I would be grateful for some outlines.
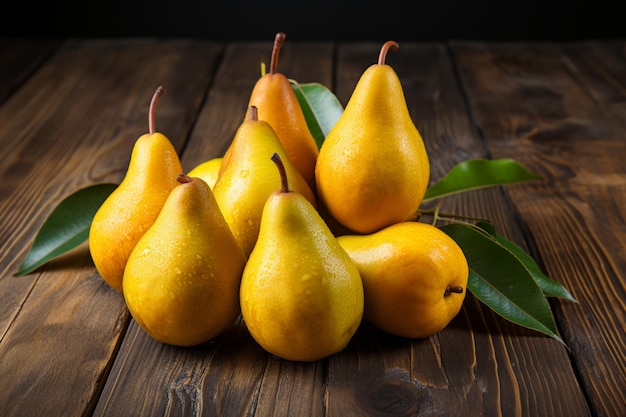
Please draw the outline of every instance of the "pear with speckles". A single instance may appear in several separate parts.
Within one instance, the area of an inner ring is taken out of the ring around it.
[[[123,292],[127,306],[133,317],[144,330],[155,339],[163,343],[180,346],[197,345],[214,339],[230,327],[240,314],[239,288],[246,257],[225,220],[208,184],[202,179],[182,174],[177,177],[178,184],[169,195],[159,215],[150,229],[142,236],[129,257],[123,279]]]
[[[221,164],[221,171],[213,189],[215,197],[230,227],[248,257],[257,240],[263,207],[269,195],[280,186],[280,180],[276,173],[276,168],[270,159],[273,153],[279,154],[291,179],[292,188],[300,193],[316,207],[316,197],[306,181],[291,162],[275,131],[269,123],[259,118],[257,106],[249,106],[244,120],[238,128]]]
[[[364,293],[362,281],[356,265],[335,238],[317,211],[304,196],[290,188],[288,177],[278,154],[274,154],[271,159],[277,165],[281,186],[268,197],[264,207],[258,239],[243,272],[240,293],[242,316],[253,338],[267,351],[284,359],[298,361],[315,361],[334,354],[344,349],[361,324],[364,308]]]
[[[391,66],[386,63],[387,52],[398,47],[396,41],[387,41],[381,48],[378,61],[363,72],[341,116],[329,133],[321,146],[316,165],[317,196],[321,206],[326,207],[331,217],[350,230],[362,234],[369,234],[396,223],[414,218],[429,184],[430,169],[429,158],[421,135],[411,118],[400,79]]]
[[[110,194],[97,211],[91,223],[89,233],[89,250],[96,269],[104,281],[117,291],[122,291],[122,280],[127,260],[136,243],[155,220],[170,192],[177,185],[176,176],[183,171],[176,149],[167,137],[155,129],[154,116],[157,102],[166,89],[160,85],[154,92],[149,111],[149,132],[142,135],[135,142],[125,177],[114,191]]]

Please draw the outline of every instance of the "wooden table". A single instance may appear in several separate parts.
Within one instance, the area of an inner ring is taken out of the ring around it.
[[[444,331],[426,339],[410,340],[386,335],[364,323],[344,352],[310,364],[276,359],[255,344],[242,321],[213,342],[190,349],[159,344],[144,333],[131,318],[121,294],[108,287],[95,271],[86,243],[25,277],[13,277],[45,219],[64,197],[87,185],[122,180],[134,140],[147,131],[147,108],[154,89],[161,83],[168,90],[159,102],[156,125],[178,147],[185,170],[224,152],[245,112],[248,96],[260,72],[260,62],[268,62],[272,42],[223,43],[185,39],[141,39],[53,40],[2,39],[0,51],[0,416],[144,416],[148,415],[247,416],[626,416],[625,288],[626,268],[626,41],[558,43],[404,42],[386,60],[400,76],[413,119],[424,137],[432,163],[432,181],[439,179],[458,162],[471,158],[513,158],[545,180],[476,191],[444,199],[442,209],[495,220],[501,233],[528,250],[548,275],[565,286],[579,302],[550,300],[565,346],[556,340],[507,322],[468,293],[462,311]],[[319,82],[332,89],[344,106],[361,72],[376,59],[381,43],[286,42],[280,56],[279,70],[301,83]]]

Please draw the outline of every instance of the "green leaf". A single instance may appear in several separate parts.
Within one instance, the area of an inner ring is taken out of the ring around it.
[[[545,295],[549,297],[556,297],[568,300],[568,301],[577,302],[576,300],[566,288],[543,273],[533,258],[520,247],[500,234],[498,234],[492,224],[479,222],[477,226],[485,230],[491,235],[503,246],[519,259],[519,260],[528,270]]]
[[[512,159],[505,158],[496,160],[476,159],[472,159],[464,161],[455,166],[445,177],[436,183],[429,187],[425,194],[424,201],[430,200],[452,194],[477,189],[532,180],[542,180],[541,176],[530,172],[520,164]]]
[[[295,80],[290,80],[294,91],[304,114],[308,126],[319,148],[330,130],[335,124],[343,112],[343,108],[339,101],[331,91],[321,84],[317,83],[298,84]]]
[[[118,185],[106,183],[86,187],[75,192],[62,200],[45,221],[37,234],[30,250],[14,276],[22,276],[28,274],[52,259],[61,255],[76,247],[88,239],[89,228],[96,212],[105,200]]]
[[[483,230],[476,226],[467,224],[454,223],[439,227],[447,234],[453,238],[462,249],[468,261],[470,272],[468,288],[480,301],[502,317],[516,324],[542,333],[554,338],[563,343],[556,327],[550,306],[540,287],[536,283],[531,273],[519,259],[512,252]]]

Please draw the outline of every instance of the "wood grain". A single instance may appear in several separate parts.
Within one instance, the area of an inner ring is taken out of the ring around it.
[[[11,38],[0,38],[0,80],[0,104],[1,104],[33,74],[43,62],[51,56],[62,41],[43,39],[22,39],[18,42]]]
[[[614,109],[624,103],[626,74],[615,69],[617,59],[624,65],[624,54],[611,53],[617,45],[623,51],[624,45],[609,44],[606,50],[597,44],[565,45],[562,49],[557,45],[488,45],[463,43],[454,46],[454,52],[469,99],[491,154],[496,158],[515,153],[517,160],[546,179],[542,184],[511,187],[507,192],[528,229],[547,273],[570,289],[578,304],[554,301],[560,328],[573,354],[574,364],[591,399],[593,415],[606,416],[623,415],[626,410],[623,399],[626,388],[626,341],[624,312],[626,260],[624,253],[626,238],[626,169],[624,163],[626,144],[623,120],[614,119]]]
[[[190,122],[209,83],[211,60],[216,57],[221,47],[210,43],[181,41],[161,42],[132,42],[68,43],[0,108],[0,134],[3,144],[2,177],[0,208],[2,253],[0,260],[0,295],[1,379],[17,383],[1,384],[0,403],[4,415],[83,415],[93,409],[129,319],[122,296],[104,285],[94,269],[85,245],[63,258],[26,277],[12,277],[42,222],[61,199],[77,189],[96,182],[119,181],[124,174],[132,146],[137,137],[147,131],[147,109],[154,89],[161,83],[171,90],[160,100],[156,128],[169,135],[178,149],[182,149],[190,129]]]
[[[251,338],[242,322],[219,340],[213,355],[205,356],[203,362],[194,365],[210,371],[205,380],[190,383],[201,398],[195,399],[208,415],[227,415],[238,416],[253,412],[257,415],[268,415],[277,412],[284,415],[317,416],[323,408],[323,364],[293,364],[273,358],[259,347]],[[229,45],[213,80],[213,85],[198,119],[192,138],[183,155],[183,163],[191,166],[207,158],[219,155],[227,148],[236,129],[243,120],[252,88],[260,75],[260,62],[269,58],[272,42],[264,43]],[[187,403],[172,401],[173,396],[159,389],[159,384],[168,386],[176,381],[172,379],[189,366],[178,365],[175,372],[171,368],[178,354],[176,349],[167,350],[167,354],[147,355],[146,351],[153,349],[154,343],[147,335],[141,335],[134,339],[134,344],[122,345],[120,355],[135,368],[165,376],[165,380],[156,384],[145,384],[136,388],[138,392],[128,393],[125,387],[133,381],[147,379],[150,375],[135,376],[126,366],[114,367],[103,396],[104,405],[96,410],[96,415],[114,415],[125,412],[134,397],[150,398],[150,404],[137,404],[132,413],[160,415],[165,410],[172,415],[184,414]],[[280,55],[279,70],[291,78],[298,80],[315,80],[318,72],[325,71],[322,80],[330,79],[332,67],[329,57],[333,45],[315,43],[290,46],[286,43]]]
[[[515,326],[500,318],[469,295],[461,313],[447,329],[426,340],[416,340],[409,344],[396,340],[386,343],[384,335],[379,334],[366,342],[361,339],[356,343],[357,349],[331,358],[329,373],[329,415],[397,415],[451,416],[480,415],[534,416],[539,415],[590,415],[583,393],[577,382],[566,351],[559,343]],[[457,163],[469,158],[488,157],[486,149],[468,113],[463,94],[459,91],[454,67],[447,50],[440,45],[401,44],[398,50],[388,55],[387,63],[397,69],[414,122],[424,138],[431,162],[431,181],[437,180]],[[498,225],[500,232],[525,247],[524,235],[509,201],[500,190],[485,190],[448,198],[437,203],[443,211],[490,219]],[[367,66],[365,56],[375,56],[378,46],[364,47],[361,43],[358,48],[339,49],[337,73],[344,74],[344,84],[337,84],[337,90],[345,101],[360,72]],[[561,391],[549,396],[537,396],[533,390],[548,390],[551,382],[561,385]],[[550,367],[524,367],[526,361],[541,363],[544,357],[550,357]],[[360,391],[353,388],[355,380],[362,387]],[[376,402],[367,402],[366,398],[376,398]]]
[[[205,160],[223,154],[245,114],[251,88],[260,75],[260,62],[269,62],[272,42],[216,42],[187,39],[100,39],[57,42],[1,41],[0,80],[0,375],[0,415],[5,416],[254,416],[574,416],[626,416],[625,291],[626,262],[625,253],[626,55],[624,42],[534,43],[495,44],[480,42],[424,43],[404,42],[386,58],[401,78],[409,110],[426,143],[431,161],[431,184],[442,177],[457,163],[470,158],[514,158],[545,180],[477,191],[430,202],[424,207],[494,220],[499,232],[529,251],[546,273],[570,290],[579,303],[550,300],[565,344],[506,321],[468,294],[461,312],[444,331],[425,339],[408,340],[387,334],[364,322],[344,352],[310,363],[284,361],[265,352],[252,338],[240,318],[227,332],[209,343],[187,349],[154,342],[132,319],[121,295],[107,286],[94,269],[86,243],[23,278],[12,277],[46,217],[64,196],[89,184],[121,181],[135,139],[147,131],[147,110],[153,90],[162,83],[167,90],[157,106],[156,127],[173,141],[186,171]],[[344,106],[363,70],[376,62],[381,43],[287,42],[280,55],[279,70],[300,83],[319,82],[331,88]]]

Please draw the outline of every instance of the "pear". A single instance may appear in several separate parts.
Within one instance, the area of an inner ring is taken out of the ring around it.
[[[198,177],[204,180],[212,190],[219,175],[220,170],[224,157],[214,157],[199,164],[186,174],[191,177]]]
[[[246,257],[227,224],[208,185],[201,179],[182,174],[177,177],[179,185],[171,191],[157,219],[136,245],[128,260],[123,279],[123,294],[129,310],[136,321],[148,334],[158,341],[179,346],[192,346],[212,340],[231,326],[240,313],[239,286]]]
[[[280,187],[280,179],[276,174],[276,168],[270,159],[272,153],[278,153],[283,160],[294,190],[300,192],[307,200],[316,205],[315,195],[297,170],[290,161],[281,143],[272,127],[265,121],[259,120],[256,106],[249,106],[246,118],[238,128],[222,163],[222,171],[213,188],[214,195],[232,231],[247,255],[252,251],[258,235],[263,207],[269,195]]]
[[[371,233],[398,222],[414,218],[428,185],[430,173],[429,160],[422,137],[412,120],[408,110],[401,82],[392,67],[385,63],[387,52],[399,46],[395,41],[388,41],[381,48],[378,62],[367,68],[361,76],[342,114],[323,142],[318,156],[316,168],[317,194],[320,204],[324,204],[332,217],[349,229],[358,233]]]
[[[430,224],[413,221],[407,221],[391,225],[371,234],[363,235],[342,235],[337,240],[357,266],[363,281],[365,297],[364,319],[382,330],[398,336],[410,338],[425,338],[443,330],[459,312],[465,298],[469,273],[469,266],[463,251],[455,241],[440,229]]]
[[[269,196],[264,207],[258,240],[243,271],[240,294],[242,316],[253,338],[267,351],[284,359],[298,361],[314,361],[339,352],[346,346],[358,328],[362,319],[364,304],[364,296],[362,283],[357,267],[340,245],[314,207],[299,193],[290,189],[286,173],[279,155],[275,154],[271,157],[280,171],[281,186]]]
[[[154,114],[158,100],[165,90],[162,85],[155,90],[149,109],[149,132],[140,136],[135,142],[125,176],[119,185],[109,196],[98,209],[91,223],[88,240],[90,253],[97,270],[106,283],[118,291],[122,291],[122,279],[127,260],[136,243],[154,222],[170,192],[177,185],[176,176],[183,171],[177,152],[168,138],[160,132],[155,131],[154,122]]]
[[[276,35],[272,52],[269,72],[262,75],[254,85],[249,98],[249,104],[258,107],[259,119],[267,121],[275,131],[285,150],[291,162],[305,179],[313,192],[315,192],[315,166],[319,150],[317,144],[308,127],[305,117],[289,80],[284,74],[277,71],[278,58],[281,47],[286,37],[285,33],[279,31]]]

